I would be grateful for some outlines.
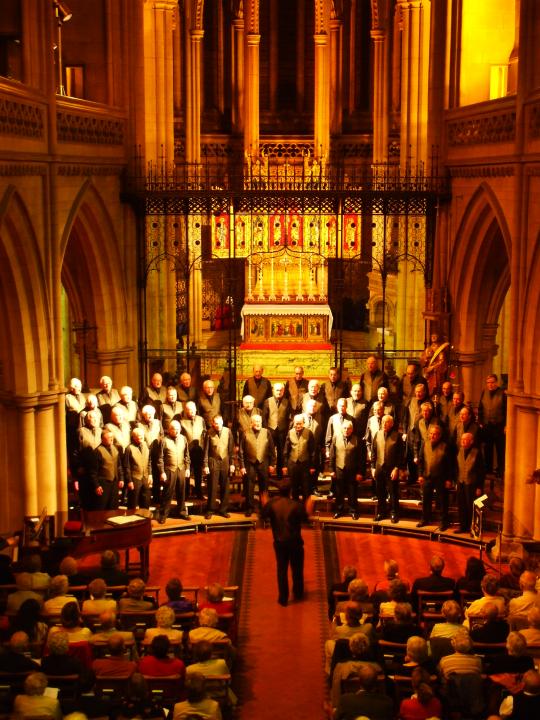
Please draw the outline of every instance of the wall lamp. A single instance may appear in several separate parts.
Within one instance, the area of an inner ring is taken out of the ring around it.
[[[57,22],[58,32],[57,52],[58,66],[58,87],[57,94],[65,96],[66,92],[63,80],[62,46],[62,26],[72,18],[72,12],[63,0],[53,0],[53,6]]]
[[[68,22],[72,17],[72,13],[66,3],[61,0],[54,0],[53,5],[58,22],[63,23]]]

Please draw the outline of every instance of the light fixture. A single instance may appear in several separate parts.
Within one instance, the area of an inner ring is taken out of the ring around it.
[[[61,0],[53,0],[53,4],[55,11],[55,13],[59,23],[64,23],[69,21],[72,17],[72,13],[67,4]]]
[[[62,26],[72,18],[72,12],[63,0],[53,0],[53,6],[57,20],[58,34],[57,50],[58,80],[58,85],[57,94],[65,96],[66,92],[63,80],[62,46]]]

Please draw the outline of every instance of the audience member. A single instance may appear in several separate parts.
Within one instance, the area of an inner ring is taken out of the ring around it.
[[[442,717],[442,706],[440,701],[435,695],[431,682],[429,673],[424,669],[420,667],[415,667],[411,674],[411,682],[414,693],[410,698],[402,700],[399,711],[400,720],[425,720]]]
[[[468,593],[475,593],[482,595],[481,582],[486,573],[486,569],[482,560],[474,556],[470,556],[467,561],[464,575],[456,581],[456,591],[464,591]]]
[[[225,632],[217,629],[218,621],[218,615],[215,609],[211,608],[204,608],[199,613],[199,626],[189,631],[189,640],[191,644],[204,640],[212,642],[229,639]]]
[[[59,720],[63,717],[59,700],[54,698],[43,695],[48,684],[46,675],[41,672],[32,672],[26,679],[24,683],[24,693],[15,697],[13,708],[16,717],[21,718],[25,718],[45,716],[55,720]]]
[[[487,573],[481,581],[482,597],[472,602],[465,611],[465,619],[463,624],[466,628],[470,627],[469,617],[480,615],[485,605],[489,603],[494,603],[498,608],[500,617],[506,614],[506,606],[504,598],[496,594],[499,588],[497,576]]]
[[[212,658],[212,643],[205,641],[201,641],[194,646],[193,651],[193,663],[189,665],[186,670],[187,676],[196,673],[200,673],[206,677],[220,675],[228,675],[230,670],[226,662],[223,658]]]
[[[127,718],[151,718],[155,720],[166,717],[164,711],[160,702],[154,699],[151,695],[145,678],[140,672],[134,672],[128,680],[125,696],[117,708],[113,708],[111,715],[112,720],[124,720]]]
[[[104,611],[99,615],[100,631],[93,634],[89,639],[90,643],[107,643],[112,635],[119,633],[124,640],[125,645],[134,645],[134,634],[130,631],[120,631],[116,626],[116,613],[109,610],[108,611]]]
[[[226,597],[224,589],[219,583],[210,583],[206,589],[207,599],[199,603],[199,609],[212,608],[220,615],[234,613],[235,605],[234,599]]]
[[[540,673],[535,670],[529,670],[524,674],[523,679],[524,686],[522,690],[515,695],[508,695],[503,701],[498,712],[503,720],[507,718],[512,718],[512,720],[529,720],[540,715]]]
[[[24,631],[17,631],[11,637],[8,645],[0,655],[0,672],[16,673],[29,672],[40,669],[39,664],[35,662],[27,656],[29,649],[29,637]]]
[[[508,618],[511,625],[519,624],[525,626],[527,619],[527,614],[533,607],[540,608],[540,596],[536,590],[536,574],[531,571],[525,571],[521,574],[519,583],[522,595],[510,599],[508,606]]]
[[[370,650],[370,640],[364,633],[356,633],[349,638],[348,642],[351,655],[351,659],[343,662],[337,662],[333,668],[331,690],[331,701],[333,707],[337,707],[341,694],[341,681],[352,675],[357,675],[362,667],[369,666],[377,673],[382,672],[381,666],[373,660],[373,656]]]
[[[172,627],[175,621],[175,612],[170,606],[161,606],[156,612],[156,623],[157,627],[147,629],[145,633],[144,640],[145,642],[149,642],[159,635],[165,635],[171,643],[181,643],[183,638],[183,632]]]
[[[61,560],[59,568],[59,573],[67,576],[69,586],[86,586],[88,583],[90,578],[84,572],[80,572],[78,568],[78,562],[73,556],[67,556]]]
[[[118,607],[120,612],[143,612],[153,610],[155,607],[154,599],[144,596],[146,586],[144,582],[141,578],[134,578],[129,583],[127,587],[127,595],[121,598],[118,602]]]
[[[16,583],[17,590],[9,594],[7,598],[6,609],[8,613],[14,613],[18,611],[23,602],[29,599],[35,599],[41,606],[43,602],[43,599],[41,595],[31,589],[31,577],[29,573],[24,572],[17,574]]]
[[[183,684],[185,673],[185,666],[183,661],[178,658],[169,656],[169,652],[171,647],[169,638],[164,634],[159,634],[152,638],[150,649],[150,654],[145,655],[139,662],[138,666],[139,672],[146,676],[161,677],[175,675],[180,675],[179,683]]]
[[[48,642],[54,633],[62,631],[68,634],[70,644],[89,640],[92,634],[89,628],[82,624],[78,603],[72,600],[64,605],[61,610],[60,617],[61,625],[53,625],[49,631]]]
[[[119,633],[115,633],[108,639],[108,649],[109,655],[102,658],[98,658],[93,661],[92,668],[97,677],[129,677],[136,669],[136,662],[126,659],[124,651],[125,647],[124,642],[124,638]]]
[[[523,635],[519,632],[510,632],[506,640],[506,654],[499,654],[486,657],[487,672],[492,676],[499,674],[511,674],[520,676],[529,670],[534,669],[534,661],[527,651],[527,644]]]
[[[70,639],[68,633],[63,630],[59,631],[51,635],[48,642],[48,654],[43,656],[41,663],[41,670],[48,676],[78,675],[82,681],[88,683],[91,679],[90,675],[87,671],[80,659],[69,654],[69,649]]]
[[[397,674],[402,675],[410,676],[416,667],[421,667],[431,674],[435,672],[436,668],[434,662],[429,656],[429,647],[427,642],[422,636],[410,636],[406,643],[406,653],[404,662],[396,670]]]
[[[350,582],[357,577],[357,571],[355,567],[351,565],[344,565],[342,573],[342,578],[339,582],[333,583],[328,593],[328,616],[330,620],[334,617],[335,607],[336,603],[335,601],[334,592],[348,592],[348,587]]]
[[[30,643],[37,643],[44,642],[47,636],[48,630],[48,625],[40,620],[41,610],[41,606],[40,602],[31,598],[24,601],[19,608],[11,623],[11,628],[14,632],[21,631],[27,633]]]
[[[393,618],[395,609],[397,603],[405,603],[410,601],[408,590],[408,586],[402,581],[398,579],[393,579],[390,584],[388,593],[389,601],[381,602],[379,608],[379,618]]]
[[[91,581],[88,587],[90,598],[84,601],[82,607],[82,612],[85,614],[98,614],[106,610],[116,611],[117,607],[117,602],[112,598],[106,597],[107,589],[105,582],[102,578],[96,578]]]
[[[413,607],[417,607],[418,599],[417,591],[437,592],[441,592],[455,589],[455,583],[454,579],[443,575],[445,564],[444,558],[439,555],[433,555],[430,561],[430,575],[418,578],[414,580],[411,592]]]
[[[504,643],[510,631],[509,624],[503,619],[499,617],[499,607],[494,603],[488,601],[483,607],[478,616],[482,619],[482,623],[477,625],[476,622],[470,632],[471,638],[474,642],[481,643]]]
[[[42,571],[42,561],[40,556],[35,553],[24,558],[22,563],[24,571],[30,574],[31,578],[31,589],[37,592],[46,592],[49,588],[51,578],[49,574]]]
[[[413,615],[410,603],[397,602],[394,608],[394,619],[384,622],[381,629],[381,636],[383,640],[396,643],[406,643],[408,639],[413,636],[417,636],[421,634],[421,630],[418,624],[413,621]]]
[[[65,604],[75,601],[74,595],[68,594],[69,585],[68,584],[68,578],[64,575],[57,575],[51,579],[49,591],[50,594],[49,599],[44,602],[43,607],[43,614],[59,614]]]
[[[520,586],[519,582],[521,574],[526,570],[525,562],[518,556],[512,556],[509,561],[509,566],[508,571],[501,576],[500,581],[500,588],[506,591],[509,591],[510,596],[516,595],[520,593]]]
[[[474,674],[481,675],[482,671],[482,662],[481,658],[473,653],[473,643],[467,631],[463,630],[454,636],[451,641],[454,649],[453,653],[442,658],[439,663],[439,670],[442,681],[446,682],[451,674]]]
[[[101,554],[100,569],[96,574],[96,576],[104,580],[108,587],[115,586],[127,585],[129,581],[129,577],[127,573],[118,568],[118,564],[119,560],[118,555],[114,550],[106,550]]]
[[[377,672],[375,668],[369,665],[364,665],[357,670],[360,686],[360,690],[356,693],[344,693],[339,699],[334,716],[334,720],[356,720],[361,716],[365,716],[373,720],[387,720],[393,716],[393,701],[388,695],[378,690],[377,685]]]
[[[168,599],[164,605],[171,607],[175,613],[182,613],[194,611],[194,606],[192,602],[187,599],[182,595],[183,589],[182,583],[180,579],[176,577],[172,577],[167,583],[165,587],[165,591]]]
[[[527,615],[527,619],[529,627],[528,628],[524,628],[520,631],[525,638],[528,645],[540,645],[540,608],[534,607],[529,610]]]
[[[462,619],[462,611],[460,605],[454,600],[448,600],[443,603],[441,610],[446,622],[439,623],[435,623],[430,634],[430,638],[444,638],[451,639],[459,632],[463,630]]]
[[[194,717],[201,717],[205,720],[222,720],[222,714],[218,702],[208,697],[205,688],[205,677],[200,673],[192,673],[186,677],[186,685],[187,699],[174,705],[172,720],[187,720]]]

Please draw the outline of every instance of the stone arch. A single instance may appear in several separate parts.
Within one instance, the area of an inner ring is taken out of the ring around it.
[[[502,207],[490,186],[484,182],[478,189],[471,199],[465,212],[457,234],[449,270],[453,316],[452,341],[473,374],[469,376],[470,389],[481,386],[481,375],[491,370],[492,359],[496,351],[495,340],[498,320],[503,303],[510,286],[510,269],[511,243],[509,230]]]
[[[126,324],[128,309],[127,296],[124,279],[122,259],[119,252],[119,240],[103,199],[90,179],[84,183],[74,201],[62,234],[60,255],[62,259],[61,280],[68,297],[73,320],[78,323],[87,322],[90,327],[96,328],[96,342],[92,352],[98,359],[100,354],[127,348],[128,342]]]
[[[42,259],[40,255],[35,231],[27,208],[19,193],[12,185],[6,191],[0,205],[0,293],[4,330],[6,342],[2,342],[3,356],[2,389],[8,389],[15,394],[39,392],[49,387],[50,376],[48,362],[51,337],[46,286]]]

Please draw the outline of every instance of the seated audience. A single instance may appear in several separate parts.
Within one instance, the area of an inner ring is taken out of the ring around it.
[[[425,669],[417,667],[412,670],[411,679],[412,686],[414,693],[410,698],[402,700],[399,711],[399,716],[400,720],[428,720],[431,718],[438,718],[442,717],[442,706],[440,700],[436,697],[431,682],[430,674]]]
[[[229,640],[228,636],[223,632],[217,629],[218,621],[219,620],[217,612],[212,608],[205,608],[199,612],[199,627],[194,628],[189,631],[189,640],[191,644],[204,640],[211,642],[222,640]]]
[[[108,646],[109,656],[98,658],[93,661],[92,668],[97,677],[129,677],[136,669],[136,662],[126,659],[124,649],[124,638],[119,633],[115,633],[108,639]]]
[[[174,675],[180,675],[179,683],[183,683],[185,672],[185,666],[183,661],[178,658],[169,656],[170,646],[169,638],[164,633],[153,637],[150,648],[150,654],[146,655],[140,659],[138,667],[140,673],[146,676],[159,677]]]
[[[50,641],[51,636],[58,632],[62,631],[67,633],[70,643],[75,643],[89,640],[92,634],[89,628],[82,625],[82,621],[80,615],[78,603],[72,600],[65,604],[62,608],[60,615],[61,625],[55,625],[50,628],[49,632],[48,641]]]
[[[408,586],[400,579],[395,579],[390,584],[388,592],[389,600],[381,603],[379,607],[379,619],[393,619],[396,605],[399,603],[404,603],[409,602]],[[378,627],[381,627],[382,623],[380,621]]]
[[[421,630],[418,624],[413,621],[411,603],[396,603],[394,610],[394,619],[387,621],[382,625],[381,632],[382,639],[390,642],[399,643],[406,643],[409,637],[416,635],[417,636],[421,634]]]
[[[141,578],[135,578],[129,582],[127,589],[127,595],[121,598],[118,602],[118,607],[120,612],[143,612],[155,609],[155,603],[152,598],[144,596],[146,586],[144,582]]]
[[[349,583],[348,588],[349,600],[338,603],[335,610],[336,617],[342,616],[340,621],[344,622],[344,611],[348,602],[354,602],[362,611],[362,623],[373,617],[374,609],[373,604],[369,596],[368,584],[362,578],[356,578]]]
[[[150,694],[147,682],[143,675],[139,672],[134,672],[129,679],[125,695],[118,707],[112,709],[110,716],[112,720],[124,720],[127,718],[152,718],[152,720],[166,717],[161,704],[153,698]]]
[[[144,642],[150,642],[155,637],[159,635],[163,635],[167,636],[170,642],[177,643],[181,643],[183,638],[183,632],[172,627],[175,621],[175,612],[170,606],[161,606],[156,612],[156,623],[157,627],[153,628],[148,628],[145,633]]]
[[[2,652],[0,652],[0,671],[5,672],[29,672],[40,669],[39,664],[30,659],[27,655],[29,648],[29,639],[27,634],[22,631],[17,631],[11,637],[8,645],[4,647]]]
[[[382,600],[388,599],[388,596],[384,597],[385,592],[387,594],[391,583],[393,580],[398,579],[408,585],[408,584],[404,579],[400,577],[399,570],[399,566],[396,560],[392,559],[388,559],[384,561],[383,567],[385,576],[384,579],[379,580],[374,584],[373,594],[380,594]]]
[[[34,554],[24,558],[22,563],[24,571],[30,574],[31,578],[31,589],[37,592],[46,592],[49,587],[51,579],[49,574],[42,571],[42,561],[40,555]]]
[[[349,583],[357,577],[357,571],[355,567],[351,565],[345,565],[343,569],[341,581],[333,583],[328,593],[328,616],[330,620],[334,617],[335,609],[335,601],[334,592],[347,592]]]
[[[525,628],[520,631],[526,640],[527,645],[540,645],[540,608],[536,607],[530,609],[527,615],[528,628]]]
[[[357,603],[350,601],[346,603],[344,610],[344,622],[341,622],[341,617],[335,618],[332,624],[332,637],[325,642],[325,672],[330,675],[331,663],[337,639],[347,639],[357,632],[362,632],[368,636],[373,640],[373,626],[371,623],[361,624],[362,612],[361,606]]]
[[[484,605],[479,615],[475,619],[475,623],[470,632],[471,639],[477,643],[501,643],[505,642],[510,631],[509,624],[503,619],[499,617],[499,609],[496,604],[489,602]],[[476,624],[479,617],[483,622],[480,624]]]
[[[527,621],[527,613],[533,608],[540,608],[540,596],[536,590],[536,574],[531,571],[526,571],[521,574],[519,582],[520,586],[521,594],[514,598],[510,599],[508,606],[508,617],[510,624],[514,626],[518,623],[524,626]]]
[[[392,699],[386,694],[377,688],[377,670],[369,665],[362,665],[357,672],[361,690],[355,693],[346,693],[340,696],[334,716],[334,720],[356,720],[360,717],[367,716],[371,720],[387,720],[394,716]]]
[[[496,594],[499,588],[498,580],[495,575],[488,574],[482,579],[481,586],[483,596],[477,600],[473,601],[465,611],[465,618],[463,625],[468,629],[470,626],[469,618],[473,616],[480,616],[484,607],[487,603],[494,603],[498,608],[500,617],[506,615],[506,606],[505,599],[501,596]]]
[[[31,643],[37,643],[44,642],[48,633],[48,628],[47,624],[40,620],[41,610],[41,603],[35,599],[28,599],[23,602],[11,622],[11,628],[13,632],[22,631],[26,633]]]
[[[462,620],[462,611],[460,605],[454,600],[448,600],[443,603],[441,609],[445,622],[439,623],[435,623],[430,634],[430,638],[452,638],[463,629]]]
[[[15,697],[13,708],[16,717],[21,718],[32,718],[43,716],[54,718],[54,720],[59,720],[63,717],[59,700],[54,698],[43,695],[48,684],[46,675],[41,672],[32,672],[26,679],[24,683],[24,694]]]
[[[414,668],[419,667],[423,668],[430,674],[435,673],[436,669],[434,662],[429,656],[429,647],[427,642],[423,637],[417,636],[412,636],[407,639],[405,660],[400,666],[395,668],[395,674],[400,675],[411,676]]]
[[[56,615],[60,613],[64,605],[75,600],[74,596],[68,593],[69,586],[68,583],[68,578],[64,575],[57,575],[51,579],[49,590],[49,598],[43,604],[43,613]]]
[[[69,654],[69,637],[67,633],[61,630],[55,633],[49,638],[48,647],[49,654],[43,656],[41,663],[41,670],[48,676],[78,675],[82,685],[86,690],[90,689],[93,684],[93,675],[86,668],[79,658]]]
[[[223,587],[217,583],[213,583],[208,586],[206,592],[207,596],[207,600],[199,603],[199,609],[212,608],[220,615],[233,613],[235,608],[235,603],[233,599],[229,598],[225,598],[225,592]]]
[[[508,674],[521,675],[530,669],[534,669],[534,662],[532,657],[528,654],[526,641],[522,634],[514,631],[510,632],[506,640],[506,648],[507,652],[503,655],[494,655],[486,658],[485,662],[487,666],[486,671],[492,676],[498,674]]]
[[[470,556],[466,563],[465,574],[456,581],[456,589],[458,592],[462,590],[471,593],[482,594],[481,585],[481,581],[486,574],[486,570],[483,561],[474,556]]]
[[[439,672],[442,680],[446,682],[451,674],[476,674],[481,675],[482,671],[482,662],[481,658],[473,653],[473,643],[467,631],[464,628],[461,632],[455,635],[451,642],[454,649],[453,653],[442,658],[439,663]]]
[[[84,601],[82,607],[82,612],[85,614],[98,614],[107,610],[116,611],[117,607],[117,602],[112,598],[106,598],[107,588],[105,581],[101,578],[95,578],[88,584],[88,590],[91,598]]]
[[[193,603],[187,599],[183,597],[182,593],[183,589],[182,583],[179,578],[173,577],[166,583],[165,591],[168,599],[164,605],[171,607],[177,614],[194,611]]]
[[[540,673],[535,670],[528,670],[523,677],[523,689],[515,695],[509,695],[503,700],[499,710],[500,718],[504,719],[511,718],[515,720],[529,720],[540,715]]]
[[[205,688],[205,679],[203,675],[199,673],[192,673],[186,679],[186,686],[187,700],[174,704],[172,720],[187,720],[192,717],[200,717],[206,720],[222,720],[222,715],[218,702],[208,697]]]
[[[223,658],[212,658],[212,646],[210,642],[203,641],[196,644],[193,649],[193,663],[187,666],[186,672],[188,676],[193,673],[200,673],[206,677],[214,675],[228,675],[230,670],[226,662]]]
[[[127,573],[118,568],[118,564],[119,560],[118,555],[114,550],[107,550],[102,553],[100,563],[100,569],[96,573],[96,577],[100,577],[104,580],[108,587],[126,585],[129,583],[129,577]]]
[[[117,620],[116,612],[110,611],[104,611],[99,616],[99,620],[100,630],[92,635],[88,640],[92,643],[99,643],[108,642],[109,638],[114,634],[120,634],[126,643],[134,643],[134,634],[130,631],[121,631],[116,628]]]
[[[374,661],[370,646],[370,641],[368,637],[362,633],[356,633],[349,638],[348,643],[351,656],[351,659],[341,662],[336,663],[333,669],[331,681],[331,700],[333,708],[337,707],[341,693],[341,681],[352,675],[357,675],[361,667],[368,665],[373,668],[376,673],[382,672],[380,664]]]
[[[61,560],[59,568],[59,573],[67,576],[69,586],[86,586],[90,579],[88,575],[79,571],[77,560],[71,556],[67,556]]]
[[[32,581],[29,573],[23,572],[16,575],[16,582],[17,590],[9,594],[7,598],[6,611],[9,613],[13,613],[17,612],[24,601],[29,599],[33,599],[39,602],[40,606],[42,605],[43,601],[42,595],[32,590]]]
[[[443,575],[445,564],[444,558],[439,555],[434,555],[430,561],[430,575],[418,578],[414,580],[411,592],[411,597],[413,608],[416,608],[418,603],[418,591],[435,592],[442,592],[455,589],[455,583],[454,579]]]
[[[519,583],[521,574],[526,570],[526,565],[522,558],[516,556],[512,556],[509,561],[509,570],[500,577],[500,587],[508,597],[512,597],[520,593],[520,585]]]

